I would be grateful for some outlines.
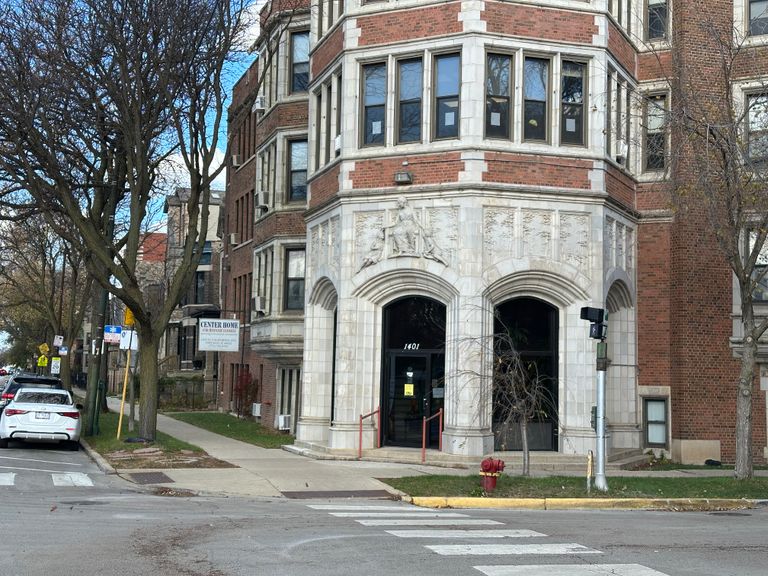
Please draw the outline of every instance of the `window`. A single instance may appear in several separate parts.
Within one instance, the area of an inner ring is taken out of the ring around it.
[[[285,278],[285,304],[284,308],[287,310],[303,310],[304,306],[305,260],[305,249],[288,249],[286,253]]]
[[[289,141],[288,168],[289,179],[288,202],[306,201],[307,196],[307,140],[297,141]]]
[[[537,58],[526,58],[524,64],[524,123],[523,136],[525,140],[547,141],[548,104],[549,60]]]
[[[645,398],[644,403],[646,445],[653,447],[667,447],[667,401],[663,398]]]
[[[257,179],[258,183],[258,188],[256,204],[260,206],[271,206],[272,197],[271,193],[275,188],[276,147],[274,141],[260,152],[259,157],[259,163]],[[262,209],[259,209],[259,216],[263,214]]]
[[[384,143],[386,91],[386,83],[387,77],[385,64],[371,64],[363,67],[363,86],[364,124],[363,145],[375,145]]]
[[[768,0],[749,0],[749,35],[761,35],[768,34]]]
[[[561,109],[561,144],[570,144],[581,145],[585,144],[584,113],[585,75],[586,64],[563,61],[562,66],[561,92],[562,96]]]
[[[398,61],[398,143],[415,142],[421,141],[422,108],[422,83],[423,71],[422,60],[418,59]]]
[[[660,40],[666,38],[667,32],[667,0],[647,0],[647,16],[646,20],[647,26],[647,40]]]
[[[435,124],[434,135],[436,139],[445,138],[458,138],[460,71],[460,59],[458,54],[436,56],[435,61],[435,100],[434,104],[435,116]]]
[[[193,300],[194,304],[205,304],[209,302],[207,287],[209,283],[210,279],[209,280],[210,273],[203,271],[196,271],[195,274],[194,295]]]
[[[752,274],[752,278],[755,283],[752,292],[752,297],[755,302],[768,302],[768,271],[768,247],[764,241],[762,247],[755,263],[755,266]],[[745,248],[745,259],[748,258],[754,248],[756,243],[760,239],[757,230],[749,230],[746,236],[747,240],[747,244]]]
[[[268,247],[260,251],[254,253],[253,266],[253,276],[249,281],[249,287],[251,287],[252,295],[261,297],[261,306],[266,316],[270,314],[271,303],[273,291],[272,286],[274,255],[272,247]]]
[[[511,138],[511,79],[513,78],[512,57],[507,55],[488,54],[486,61],[486,106],[485,135],[489,138],[500,138],[507,139]]]
[[[663,170],[666,166],[667,151],[666,147],[667,143],[666,124],[666,95],[655,95],[649,97],[646,102],[645,123],[645,140],[644,169],[648,171],[659,170]]]
[[[210,265],[212,257],[212,245],[211,241],[205,241],[200,259],[198,265]]]
[[[279,414],[284,415],[290,415],[294,413],[294,404],[296,403],[301,371],[299,368],[280,368],[280,401]]]
[[[763,163],[768,157],[768,94],[755,94],[747,96],[747,155],[752,162]]]
[[[291,40],[291,92],[302,92],[306,91],[309,83],[309,32],[292,33]]]

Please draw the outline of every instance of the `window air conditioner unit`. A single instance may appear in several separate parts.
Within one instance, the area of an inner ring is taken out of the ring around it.
[[[253,403],[252,406],[252,416],[257,417],[261,417],[261,403]]]
[[[334,148],[335,152],[340,152],[342,143],[341,140],[341,133],[334,138]]]
[[[236,233],[230,233],[229,236],[229,241],[230,245],[235,245],[239,244],[239,234],[235,232]]]
[[[291,426],[291,415],[278,415],[278,430],[290,430]]]
[[[254,100],[251,111],[256,112],[264,111],[266,107],[266,100],[265,96],[259,94]]]
[[[266,299],[262,296],[256,296],[252,298],[252,311],[259,313],[264,313],[266,309]]]
[[[240,167],[242,164],[242,156],[238,154],[234,155],[233,154],[231,160],[232,162],[232,166],[235,167]]]

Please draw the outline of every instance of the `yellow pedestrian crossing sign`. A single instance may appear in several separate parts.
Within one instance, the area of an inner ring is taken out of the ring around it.
[[[43,343],[37,347],[40,352],[42,356],[46,354],[50,351],[49,347],[46,343]]]
[[[48,357],[44,355],[40,355],[38,358],[37,362],[37,366],[40,367],[47,367],[48,365]]]

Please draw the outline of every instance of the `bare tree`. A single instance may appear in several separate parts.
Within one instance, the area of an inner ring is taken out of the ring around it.
[[[0,88],[0,175],[6,200],[16,209],[33,207],[42,212],[55,231],[87,255],[87,269],[102,286],[125,303],[134,313],[140,344],[139,354],[141,367],[140,434],[147,439],[155,438],[157,406],[157,346],[171,313],[190,282],[204,247],[211,183],[223,168],[214,159],[227,96],[221,73],[242,30],[240,18],[244,3],[213,0],[132,0],[107,6],[94,0],[71,3],[64,0],[22,1],[5,6],[0,34],[0,74],[5,80]],[[184,242],[178,268],[169,283],[164,304],[158,311],[147,302],[136,275],[140,241],[153,202],[161,192],[158,186],[165,159],[178,151],[182,156],[190,176],[190,196]]]
[[[507,329],[493,335],[493,373],[492,377],[494,426],[493,431],[497,445],[505,447],[509,440],[511,429],[516,428],[520,438],[522,453],[522,475],[526,476],[530,475],[530,453],[528,437],[529,426],[538,414],[545,412],[552,414],[556,413],[556,407],[551,406],[552,400],[549,387],[550,379],[539,372],[538,365],[534,359],[523,357],[519,351],[520,340]]]
[[[54,234],[41,215],[32,215],[18,221],[6,221],[0,229],[0,245],[2,249],[0,260],[0,307],[6,312],[3,316],[3,329],[13,335],[12,339],[25,339],[33,336],[22,326],[11,326],[15,323],[25,324],[29,322],[31,312],[45,322],[46,329],[43,334],[36,334],[34,341],[23,342],[22,346],[33,349],[42,342],[50,343],[53,335],[61,335],[67,348],[72,352],[62,357],[61,377],[66,387],[71,390],[71,370],[75,342],[82,324],[92,279],[84,270],[81,255]],[[23,314],[7,314],[9,309],[23,310]]]
[[[734,87],[761,67],[761,53],[745,42],[729,21],[719,24],[702,2],[697,35],[706,42],[706,50],[701,51],[712,64],[704,77],[686,56],[685,51],[673,49],[668,79],[672,103],[667,119],[674,150],[670,158],[674,202],[680,222],[696,234],[698,222],[703,224],[702,245],[716,246],[734,274],[740,306],[741,335],[736,334],[736,350],[740,357],[740,373],[735,385],[736,399],[736,449],[735,478],[744,480],[753,476],[753,448],[752,417],[757,363],[758,343],[768,327],[768,317],[755,311],[755,302],[765,300],[768,265],[768,173],[765,168],[768,155],[768,85],[752,82],[752,93],[741,97]]]

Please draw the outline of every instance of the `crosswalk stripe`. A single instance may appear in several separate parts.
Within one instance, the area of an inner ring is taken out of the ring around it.
[[[336,511],[379,511],[383,512],[388,511],[408,512],[421,513],[430,513],[435,511],[430,508],[423,508],[408,506],[387,506],[365,505],[342,505],[324,504],[322,505],[308,505],[309,508],[317,510]]]
[[[665,574],[638,564],[629,564],[563,565],[559,564],[555,566],[551,565],[481,566],[473,567],[487,576],[551,576],[555,573],[570,576],[668,576]]]
[[[86,473],[61,473],[59,474],[55,473],[51,474],[54,485],[59,487],[68,486],[93,486],[93,483]]]
[[[492,520],[476,519],[466,518],[468,519],[416,518],[408,518],[406,519],[357,519],[356,522],[366,526],[467,526],[490,525],[503,525],[503,523]]]
[[[410,517],[427,518],[437,517],[450,518],[467,518],[467,514],[446,512],[416,513],[406,511],[404,512],[330,512],[331,516],[343,518],[406,518]]]
[[[535,537],[545,537],[546,535],[535,531],[522,529],[520,530],[387,530],[386,532],[397,537],[404,538],[444,538],[448,539],[463,538],[512,538]]]
[[[564,543],[562,544],[526,544],[504,545],[497,544],[477,545],[473,544],[451,545],[428,545],[427,548],[441,555],[546,555],[569,554],[601,554],[602,552],[574,543]]]
[[[14,484],[15,473],[0,473],[0,486],[10,486]]]

